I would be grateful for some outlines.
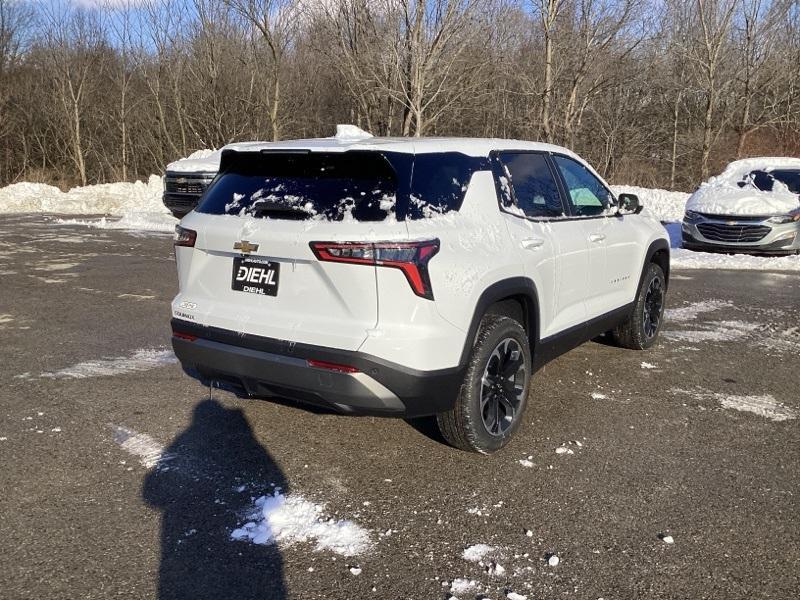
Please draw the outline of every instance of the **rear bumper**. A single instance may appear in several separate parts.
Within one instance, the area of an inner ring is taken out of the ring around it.
[[[331,409],[344,413],[384,416],[415,417],[432,415],[453,408],[463,377],[464,369],[459,367],[436,371],[417,371],[360,353],[301,344],[197,325],[183,320],[172,319],[173,348],[185,371],[206,384],[213,382],[244,396],[257,397],[280,397]],[[354,367],[357,371],[347,372],[308,365],[307,359]]]

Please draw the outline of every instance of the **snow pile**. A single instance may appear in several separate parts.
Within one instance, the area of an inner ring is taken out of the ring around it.
[[[635,186],[617,185],[611,187],[614,194],[629,193],[637,195],[641,203],[654,217],[663,222],[677,222],[682,220],[685,210],[686,202],[690,195],[683,192],[644,188]]]
[[[43,373],[40,377],[49,378],[71,378],[80,379],[92,377],[109,376],[142,371],[177,362],[176,358],[171,350],[149,349],[135,351],[132,355],[86,361],[56,371]]]
[[[467,548],[463,551],[462,556],[465,560],[472,562],[477,562],[481,561],[490,553],[494,551],[493,547],[486,544],[476,544]]]
[[[477,588],[478,584],[477,580],[472,580],[464,578],[456,578],[451,582],[450,587],[450,592],[453,594],[463,594],[468,592],[473,589]]]
[[[740,160],[729,164],[722,174],[708,180],[689,198],[686,205],[686,209],[709,214],[728,215],[773,215],[784,214],[800,208],[800,196],[791,192],[783,183],[775,181],[772,192],[761,191],[749,182],[743,187],[739,187],[738,183],[744,180],[748,174],[755,170],[769,171],[785,168],[800,169],[800,159],[794,158],[763,157]]]
[[[350,521],[324,518],[323,507],[313,503],[298,495],[285,495],[277,491],[273,495],[263,496],[256,500],[256,512],[253,519],[231,533],[231,538],[235,540],[246,540],[258,544],[288,544],[316,540],[316,550],[330,550],[341,555],[350,556],[362,553],[370,546],[369,535],[365,529]]]
[[[131,213],[168,213],[162,202],[163,185],[161,176],[151,175],[147,182],[123,182],[76,187],[64,192],[53,186],[38,183],[22,182],[0,188],[0,213],[36,213],[77,214],[103,214],[120,216]]]

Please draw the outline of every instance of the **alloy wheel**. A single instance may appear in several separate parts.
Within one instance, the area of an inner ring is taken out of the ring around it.
[[[647,339],[651,339],[655,336],[661,321],[664,302],[664,292],[663,283],[660,277],[654,277],[649,284],[645,295],[643,311],[643,322],[644,332]]]
[[[518,341],[512,338],[505,338],[495,348],[489,357],[481,379],[480,402],[481,415],[485,429],[490,435],[498,437],[503,435],[511,426],[518,415],[520,407],[524,398],[525,386],[527,376],[524,355]]]

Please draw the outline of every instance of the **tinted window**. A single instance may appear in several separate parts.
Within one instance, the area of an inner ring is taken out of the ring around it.
[[[772,191],[775,179],[783,184],[793,193],[800,194],[800,170],[788,169],[781,169],[768,172],[760,170],[750,173],[749,178],[755,187],[763,191]]]
[[[418,154],[414,156],[407,216],[413,220],[460,209],[472,175],[476,170],[489,169],[485,159],[473,157],[454,152]]]
[[[609,191],[585,166],[570,158],[554,154],[554,160],[564,178],[574,214],[581,216],[602,214],[609,205]]]
[[[320,153],[289,154],[238,153],[226,169],[208,190],[197,210],[202,213],[292,219],[304,219],[315,217],[339,220],[351,217],[360,221],[381,221],[393,210],[396,202],[397,185],[394,170],[383,155],[373,152]]]
[[[544,155],[532,153],[522,153],[504,152],[499,155],[502,172],[499,177],[502,202],[507,209],[513,205],[527,216],[532,217],[558,217],[564,214],[563,206],[556,182]]]

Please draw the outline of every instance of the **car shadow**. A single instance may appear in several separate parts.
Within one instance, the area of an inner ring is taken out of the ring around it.
[[[281,599],[286,597],[282,557],[276,545],[259,545],[231,540],[231,531],[242,523],[253,510],[253,494],[264,494],[264,486],[273,485],[287,491],[287,482],[270,454],[255,438],[248,422],[241,410],[228,408],[213,399],[204,399],[195,406],[191,422],[187,428],[178,434],[162,454],[158,465],[149,472],[143,483],[142,496],[145,501],[162,512],[161,535],[161,551],[157,597],[161,600],[207,600],[223,598],[252,599]]]
[[[416,431],[426,437],[433,441],[446,446],[450,446],[449,445],[442,435],[437,422],[436,416],[428,416],[424,417],[408,418],[403,420]]]

